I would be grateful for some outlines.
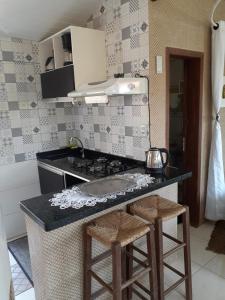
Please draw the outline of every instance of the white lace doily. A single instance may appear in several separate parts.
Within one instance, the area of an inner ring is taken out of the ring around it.
[[[49,200],[52,206],[59,206],[61,210],[71,207],[77,209],[81,208],[84,206],[94,206],[98,203],[106,202],[109,199],[116,199],[120,195],[124,195],[128,192],[132,192],[132,191],[140,189],[147,186],[154,181],[154,178],[144,174],[138,173],[132,174],[129,173],[121,175],[114,175],[117,177],[129,180],[133,181],[129,188],[112,193],[105,194],[100,196],[93,196],[86,193],[82,192],[78,186],[74,186],[73,188],[64,190],[60,193],[55,194],[53,198]],[[100,179],[103,181],[104,183],[104,179]]]

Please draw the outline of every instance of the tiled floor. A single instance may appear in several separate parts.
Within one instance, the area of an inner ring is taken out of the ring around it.
[[[210,223],[205,223],[199,229],[191,228],[191,253],[192,257],[193,289],[193,300],[225,300],[225,255],[218,255],[210,251],[205,250],[209,240],[214,224]],[[167,300],[181,300],[185,299],[184,295],[185,289],[184,284],[183,284],[177,288],[175,293],[171,294],[166,297]],[[166,285],[172,284],[178,277],[174,275],[169,272],[166,272],[165,281]],[[183,271],[183,258],[179,252],[178,257],[176,262],[176,266]],[[181,228],[179,225],[178,234],[181,237]]]
[[[191,228],[191,240],[192,262],[193,284],[193,300],[225,300],[225,255],[216,255],[216,254],[206,250],[205,249],[209,240],[211,232],[213,228],[213,224],[209,223],[205,223],[199,229]],[[166,297],[166,300],[181,300],[185,299],[184,294],[184,284],[177,288],[177,290]],[[35,300],[33,288],[16,297],[16,300]],[[166,287],[170,285],[178,278],[174,275],[170,272],[166,271],[165,280]],[[173,265],[183,271],[183,258],[180,252],[175,262]],[[179,225],[179,235],[180,237],[181,228]]]
[[[33,293],[33,297],[32,299],[30,295],[32,289],[31,288],[32,286],[20,267],[17,263],[13,256],[12,256],[10,252],[9,253],[10,263],[12,275],[13,282],[14,288],[14,292],[16,296],[16,300],[35,300],[34,295],[34,291]],[[29,297],[30,298],[23,298],[26,296],[26,292]]]

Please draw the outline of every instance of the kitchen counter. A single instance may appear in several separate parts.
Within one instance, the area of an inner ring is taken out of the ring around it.
[[[164,174],[158,175],[154,175],[155,180],[146,187],[119,196],[115,199],[110,199],[104,203],[98,203],[94,206],[90,207],[85,206],[79,209],[69,208],[65,209],[61,209],[57,206],[51,206],[49,199],[53,198],[53,193],[30,199],[21,202],[20,207],[24,211],[29,245],[34,286],[36,300],[65,300],[83,300],[83,225],[95,218],[115,210],[120,209],[126,210],[127,205],[143,197],[153,194],[157,194],[177,203],[178,182],[185,180],[191,177],[191,172],[183,171],[175,168],[167,167]],[[76,177],[82,174],[82,182],[86,182],[96,180],[96,176],[106,177],[108,173],[90,175],[85,168],[81,172],[68,162],[67,156],[81,157],[79,149],[75,150],[64,149],[37,154],[38,162]],[[146,174],[146,170],[143,163],[114,156],[110,156],[112,160],[120,160],[125,168],[117,174],[130,173],[139,173]],[[111,257],[109,257],[97,266],[99,274],[103,280],[110,282],[111,264]],[[164,222],[164,232],[177,237],[177,221],[175,218]],[[93,256],[99,255],[106,249],[94,240],[92,246]],[[85,150],[87,157],[96,160],[96,156],[102,155],[107,157],[107,154],[93,152]],[[140,249],[145,250],[146,246],[146,240],[141,238],[137,242]],[[99,287],[93,279],[92,289],[94,293]],[[101,296],[102,300],[111,299],[107,293]],[[171,245],[165,240],[165,251],[167,251]]]
[[[118,205],[126,202],[137,197],[144,195],[177,182],[187,179],[191,177],[191,172],[183,171],[179,170],[175,168],[167,167],[164,174],[158,175],[154,175],[155,179],[154,182],[143,188],[142,189],[127,193],[123,196],[119,196],[115,199],[110,199],[105,203],[99,203],[92,207],[84,207],[79,209],[69,208],[63,210],[58,207],[51,206],[51,204],[48,200],[52,198],[53,194],[48,194],[37,197],[23,201],[21,201],[20,206],[23,211],[35,222],[42,228],[46,231],[50,231],[72,223]],[[145,174],[146,170],[144,166],[127,171],[127,173],[140,173]]]

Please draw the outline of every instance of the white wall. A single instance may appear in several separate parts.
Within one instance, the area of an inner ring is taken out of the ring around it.
[[[3,300],[7,300],[9,299],[10,289],[11,273],[10,268],[9,257],[7,249],[6,239],[5,234],[4,225],[2,221],[2,213],[0,208],[0,299]]]
[[[25,162],[17,163],[4,166],[1,166],[0,171],[0,205],[2,209],[3,217],[3,222],[5,227],[7,239],[12,239],[17,237],[26,233],[26,230],[23,212],[21,210],[19,206],[19,202],[23,200],[31,198],[40,195],[39,178],[38,179],[37,161],[27,161]]]

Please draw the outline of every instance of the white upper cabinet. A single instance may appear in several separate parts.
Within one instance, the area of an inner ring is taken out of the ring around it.
[[[74,75],[74,82],[75,88],[83,84],[86,84],[92,82],[102,81],[106,80],[106,61],[105,38],[105,33],[102,31],[86,28],[73,26],[70,26],[65,29],[40,42],[40,52],[41,72],[44,73],[53,72],[62,68],[73,65]],[[63,44],[62,37],[66,34],[70,35],[71,38],[72,54],[65,50],[65,46]],[[46,69],[46,64],[47,60],[51,61]],[[70,64],[65,65],[65,61],[70,61]]]

